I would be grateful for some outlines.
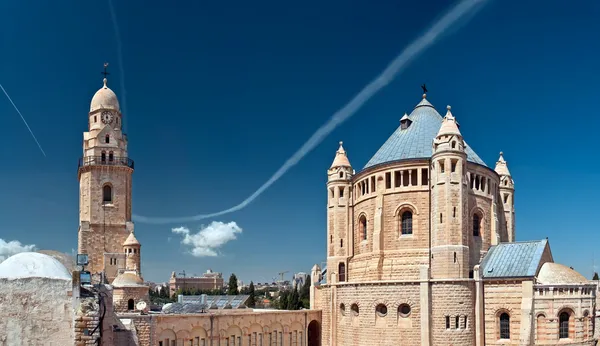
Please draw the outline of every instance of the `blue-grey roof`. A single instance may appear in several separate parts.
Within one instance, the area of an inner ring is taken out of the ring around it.
[[[443,118],[427,100],[424,98],[415,108],[408,118],[412,123],[408,128],[403,129],[399,126],[396,130],[368,162],[365,166],[364,169],[383,163],[406,159],[413,159],[430,158],[432,155],[432,149],[433,141],[437,134],[441,126]],[[465,143],[465,149],[468,161],[486,166],[482,159]]]
[[[480,268],[483,278],[502,278],[531,277],[535,276],[541,260],[544,250],[548,243],[547,239],[546,240],[534,241],[507,243],[501,243],[491,247],[481,263]]]
[[[178,303],[174,303],[163,309],[163,313],[194,313],[199,312],[203,309],[207,310],[212,309],[231,309],[246,308],[245,304],[249,297],[249,295],[178,295]]]

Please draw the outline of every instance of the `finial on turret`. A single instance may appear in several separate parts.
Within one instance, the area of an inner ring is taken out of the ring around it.
[[[451,106],[449,105],[447,105],[447,110],[450,111],[451,110]]]
[[[103,83],[105,88],[107,87],[107,79],[106,77],[111,73],[107,72],[107,68],[109,65],[109,63],[107,62],[104,63],[104,68],[103,72],[100,73],[104,75]]]
[[[343,144],[343,141],[339,141],[340,148]]]
[[[501,150],[499,154],[501,156],[503,156],[503,152]]]

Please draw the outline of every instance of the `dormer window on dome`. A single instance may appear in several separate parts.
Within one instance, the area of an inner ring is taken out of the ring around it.
[[[401,125],[401,130],[404,130],[408,128],[412,123],[412,122],[409,118],[407,114],[405,113],[403,117],[402,117],[400,121]]]

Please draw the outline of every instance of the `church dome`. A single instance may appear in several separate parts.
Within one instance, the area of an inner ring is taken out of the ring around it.
[[[67,280],[71,280],[71,275],[64,266],[56,259],[48,255],[34,252],[23,252],[12,256],[0,263],[0,278],[12,279],[31,278],[43,278]]]
[[[116,95],[111,89],[107,87],[107,80],[105,77],[104,81],[104,86],[95,93],[92,99],[90,107],[90,112],[100,109],[107,109],[111,110],[120,111],[120,106]]]
[[[410,120],[410,125],[406,127],[400,126],[395,131],[368,162],[363,169],[391,162],[409,159],[429,159],[432,155],[432,149],[433,141],[442,127],[443,119],[431,103],[426,98],[423,94],[423,98],[407,118],[403,117],[404,120]],[[481,158],[465,143],[465,151],[468,161],[488,167]]]
[[[558,263],[546,262],[542,266],[537,276],[537,279],[540,284],[585,284],[589,281],[582,275],[576,271],[568,267]]]
[[[143,281],[139,276],[132,272],[124,272],[116,277],[112,282],[112,286],[116,287],[118,287],[144,286]]]

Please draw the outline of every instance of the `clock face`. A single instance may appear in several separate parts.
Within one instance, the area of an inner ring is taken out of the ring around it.
[[[112,123],[114,117],[112,112],[108,111],[103,111],[101,115],[101,119],[103,123],[108,124]]]

